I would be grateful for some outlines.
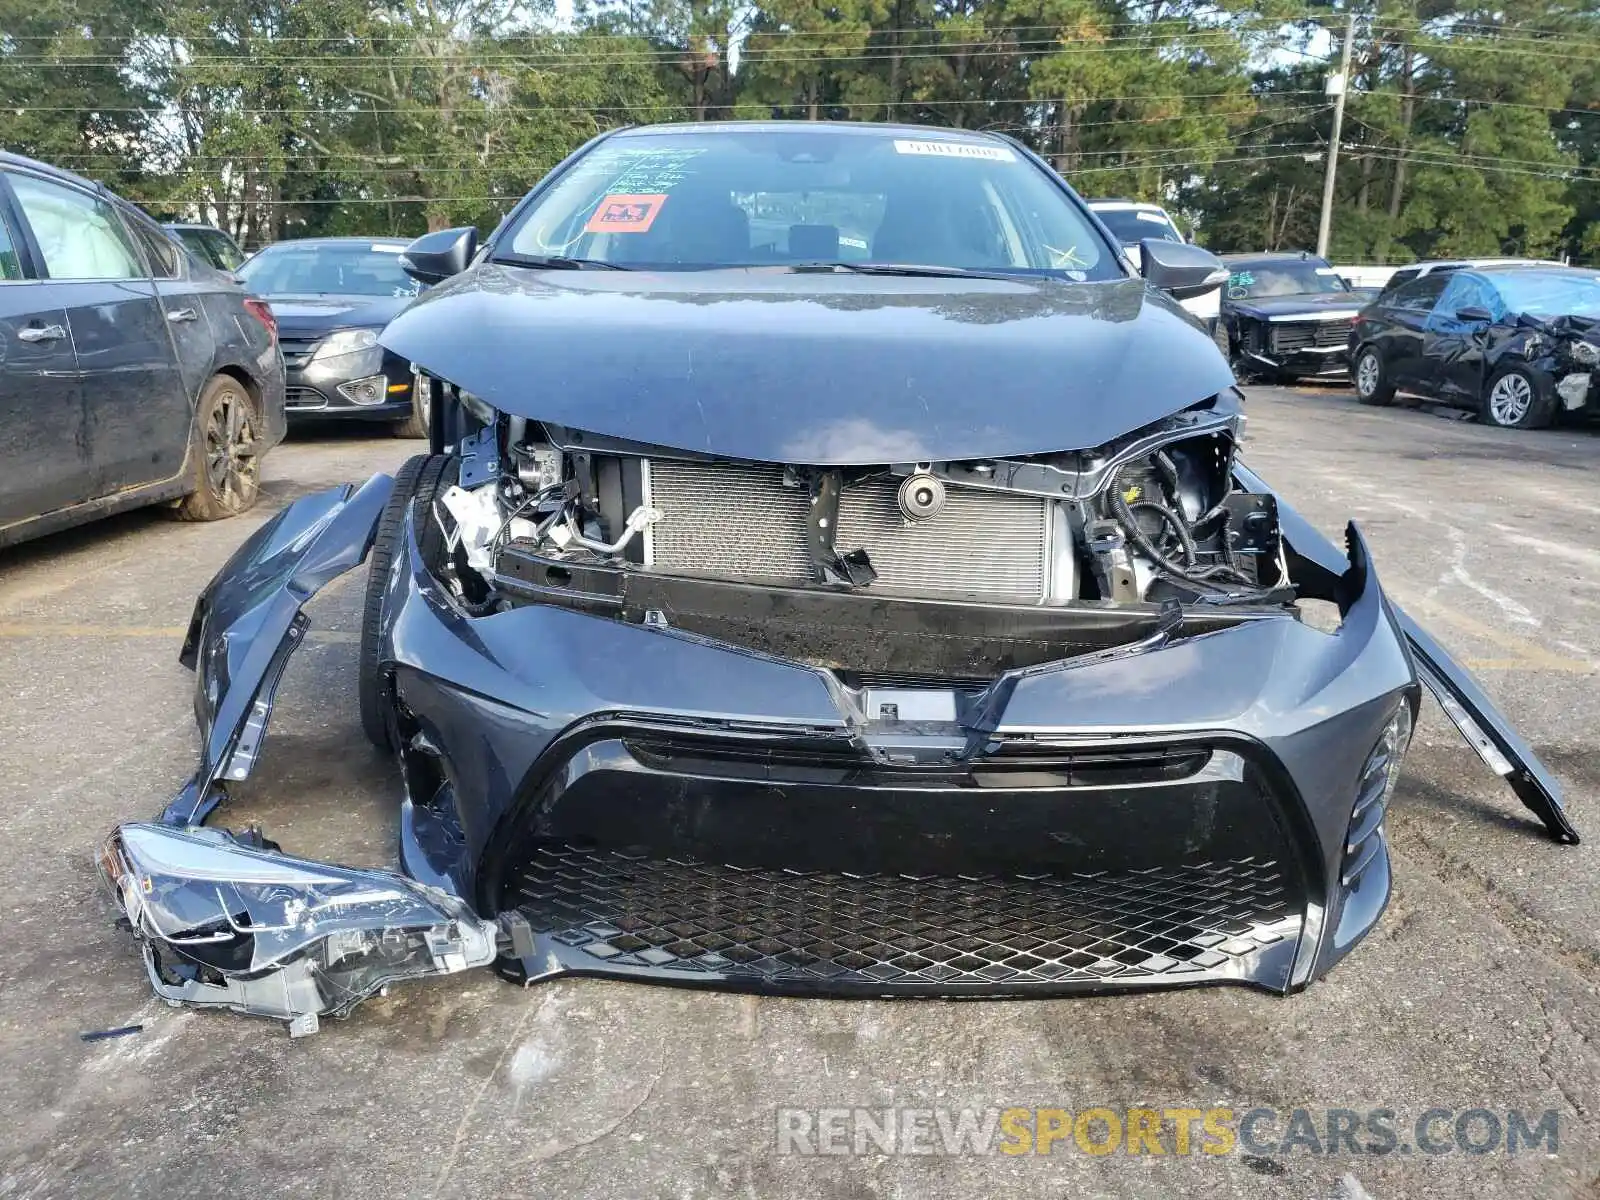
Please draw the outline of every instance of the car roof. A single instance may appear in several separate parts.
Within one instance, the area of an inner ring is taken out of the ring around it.
[[[69,182],[97,192],[102,190],[101,186],[94,181],[66,170],[41,161],[0,149],[0,166],[22,167]]]
[[[1525,266],[1557,266],[1562,265],[1543,260],[1509,257],[1473,258],[1429,260],[1397,265],[1396,271],[1413,271],[1419,274],[1426,274],[1445,269],[1457,270]]]
[[[262,248],[262,250],[280,246],[295,245],[366,245],[376,244],[400,246],[409,246],[414,239],[379,235],[381,236],[334,236],[279,239]]]
[[[922,140],[993,143],[1015,146],[1013,139],[989,131],[895,123],[789,120],[750,120],[744,121],[690,122],[625,127],[614,131],[606,137],[624,139],[642,136],[685,133],[708,134],[725,134],[741,132],[772,132],[790,134],[815,133],[818,129],[858,136],[881,136],[888,134],[917,137]]]
[[[1309,252],[1262,252],[1226,254],[1218,256],[1221,262],[1235,264],[1258,263],[1284,263],[1307,262],[1316,264],[1327,265],[1325,261]]]
[[[1510,277],[1536,277],[1558,279],[1585,278],[1590,279],[1600,279],[1600,270],[1554,264],[1532,264],[1497,263],[1471,268],[1472,272],[1491,279]]]
[[[1091,209],[1098,211],[1145,211],[1158,212],[1165,215],[1166,211],[1161,205],[1150,202],[1142,202],[1123,199],[1090,199],[1085,201]]]

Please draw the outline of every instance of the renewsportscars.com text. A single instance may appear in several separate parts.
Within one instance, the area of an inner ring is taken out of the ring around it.
[[[924,1108],[777,1108],[775,1133],[778,1153],[801,1155],[1047,1155],[1073,1152],[1088,1155],[1307,1155],[1348,1156],[1555,1153],[1559,1152],[1559,1112],[1433,1107],[1411,1115],[1389,1108],[1158,1108],[1098,1106],[1074,1110],[1054,1107]]]

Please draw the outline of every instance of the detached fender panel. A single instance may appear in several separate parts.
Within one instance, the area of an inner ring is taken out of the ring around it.
[[[197,773],[161,815],[163,823],[181,825],[201,824],[223,797],[223,782],[249,777],[270,715],[274,693],[292,652],[302,640],[309,623],[300,608],[328,582],[361,563],[369,552],[381,512],[393,488],[393,478],[379,473],[358,488],[348,484],[300,498],[271,519],[242,544],[199,596],[179,660],[196,672],[194,706],[203,746]]]
[[[1389,599],[1387,603],[1408,645],[1421,681],[1435,697],[1467,742],[1491,770],[1505,778],[1521,802],[1539,818],[1556,842],[1576,845],[1581,839],[1565,810],[1560,785],[1467,670],[1454,660],[1437,640]],[[1241,463],[1234,466],[1239,483],[1253,491],[1271,493],[1277,497],[1281,535],[1294,556],[1327,572],[1330,591],[1335,593],[1347,563],[1346,557],[1263,479]]]

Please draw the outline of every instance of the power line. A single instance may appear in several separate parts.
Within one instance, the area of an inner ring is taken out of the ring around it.
[[[1259,94],[1235,92],[1144,94],[1094,97],[1086,99],[1062,97],[1021,97],[986,99],[947,98],[936,100],[834,102],[820,105],[825,109],[930,108],[957,105],[1021,104],[1026,105],[1085,104],[1213,100],[1217,99],[1260,100]],[[374,114],[409,114],[413,115],[462,110],[438,105],[379,108],[353,104],[342,108],[228,108],[217,110],[196,109],[197,115],[242,116],[282,115],[317,115],[333,117],[358,117]],[[533,105],[507,111],[532,112],[629,113],[644,111],[694,111],[695,106],[678,104],[644,104],[635,106]],[[55,112],[140,113],[160,115],[171,105],[131,107],[25,106],[29,112]],[[1321,89],[1302,89],[1268,93],[1272,97],[1322,95]]]
[[[609,40],[648,43],[656,39],[650,34],[592,28],[573,32],[529,32],[488,36],[480,42],[451,37],[445,40],[452,46],[469,48],[479,44],[510,45],[522,42],[548,41],[554,43]],[[343,39],[326,35],[273,35],[256,40],[263,45],[312,43],[360,48],[375,44],[396,43],[408,44],[430,39],[428,33],[414,30],[395,34],[362,34]],[[1209,33],[1268,32],[1288,26],[1323,26],[1318,17],[1252,17],[1220,24],[1196,26],[1194,31]],[[187,44],[198,39],[144,34],[118,34],[75,39],[78,43],[121,42],[125,48],[162,42]],[[740,31],[743,36],[757,35],[784,39],[831,38],[848,31],[837,27],[813,30],[764,30]],[[1132,21],[1113,28],[1170,31],[1178,21],[1191,23],[1207,15],[1224,15],[1220,8],[1209,14],[1196,13],[1141,25]],[[892,34],[937,35],[944,31],[933,25],[868,27],[860,31],[869,36]],[[1068,27],[1059,22],[995,26],[990,32],[1000,36],[1016,33],[1044,31],[1059,32]],[[6,35],[7,42],[58,42],[62,35]],[[1150,32],[1112,34],[1100,40],[1140,40],[1149,38]],[[669,48],[678,54],[694,48]],[[247,42],[240,51],[252,48]]]
[[[1161,38],[1128,38],[1127,43],[1098,40],[1083,43],[1044,39],[1032,41],[987,40],[925,44],[902,49],[873,47],[861,52],[830,53],[820,48],[771,49],[745,48],[739,52],[739,64],[810,62],[841,63],[897,60],[908,61],[944,58],[956,54],[985,54],[1073,56],[1127,53],[1154,47],[1178,50],[1243,49],[1232,34],[1210,33]],[[505,64],[553,69],[573,69],[627,65],[669,65],[688,57],[700,58],[699,51],[674,49],[631,53],[465,54],[451,60],[428,55],[384,56],[383,65],[403,68],[453,66],[464,69]],[[290,56],[266,59],[228,56],[196,57],[172,64],[176,70],[221,66],[236,70],[277,71],[300,69],[308,66],[347,67],[361,63],[368,48],[360,47],[346,55]],[[121,69],[130,65],[123,59],[54,59],[0,56],[0,66],[57,70]]]
[[[936,41],[901,47],[869,47],[888,51],[887,58],[941,57],[953,51],[1003,48],[1011,53],[1040,48],[1056,52],[1116,52],[1126,45],[1206,43],[1235,44],[1241,36],[1273,32],[1300,22],[1261,18],[1250,22],[1179,29],[1157,23],[1140,31],[1063,41],[1061,25],[999,27],[980,41]],[[702,52],[694,46],[626,47],[621,54],[578,52],[577,46],[507,53],[499,49],[515,40],[493,39],[486,43],[452,42],[459,59],[470,59],[473,63],[542,61],[552,63],[668,62]],[[345,53],[299,54],[253,61],[245,56],[296,39],[268,38],[259,46],[240,46],[238,54],[194,54],[174,64],[179,67],[226,65],[268,69],[311,63],[347,65],[374,47],[391,41],[414,45],[419,37],[363,38],[344,44]],[[68,68],[117,67],[126,65],[126,55],[65,58],[60,54],[0,55],[0,63]],[[828,55],[824,46],[803,46],[787,49],[763,49],[746,45],[740,52],[741,59],[772,60],[788,55],[835,60],[859,58],[865,54]],[[773,32],[757,31],[749,36],[781,42],[838,38],[840,30]],[[437,65],[446,60],[440,55],[418,54],[384,57],[384,65]],[[858,31],[864,40],[890,33],[910,33],[938,39],[941,31],[930,26],[900,29],[866,29]],[[1023,30],[1052,30],[1052,37],[1017,39],[1010,35]],[[557,42],[580,43],[594,35],[581,35],[566,39],[551,35],[527,35]],[[649,44],[649,39],[629,36],[625,40]],[[327,44],[336,39],[322,39],[311,39]]]
[[[418,173],[420,168],[395,164],[396,157],[412,162],[420,160],[447,159],[460,162],[459,151],[441,151],[399,155],[325,154],[313,151],[307,154],[281,155],[177,154],[181,166],[191,166],[197,163],[214,163],[224,165],[255,162],[280,162],[295,158],[323,158],[336,165],[329,167],[296,168],[286,167],[279,173],[325,174],[342,164],[353,164],[360,168],[403,173]],[[1161,116],[1073,122],[1073,129],[1162,124],[1175,121],[1204,119],[1212,114],[1188,112]],[[69,155],[56,157],[52,160],[61,165],[104,162],[104,155]],[[982,132],[1022,132],[1054,126],[1015,124],[985,127]],[[1271,116],[1282,113],[1309,114],[1327,107],[1319,104],[1270,110]],[[1243,137],[1299,119],[1293,115],[1280,120],[1240,132]],[[425,168],[419,172],[467,169],[454,167]],[[1250,117],[1265,114],[1245,113],[1222,115]],[[1052,102],[1041,100],[1026,103],[1044,105]],[[864,107],[882,107],[867,103]]]
[[[1379,152],[1383,149],[1366,148],[1364,152],[1370,157],[1383,161],[1407,162],[1414,166],[1453,168],[1459,170],[1479,171],[1539,178],[1563,182],[1587,182],[1600,183],[1600,175],[1586,175],[1579,173],[1586,168],[1575,167],[1554,171],[1539,171],[1516,167],[1495,166],[1487,164],[1462,163],[1457,156],[1436,152],[1409,150],[1403,154]],[[1439,157],[1419,157],[1434,154]]]
[[[1268,102],[1283,98],[1324,95],[1320,88],[1262,92],[1171,93],[1158,95],[1098,96],[1085,99],[1064,97],[947,98],[892,101],[835,101],[821,104],[824,110],[910,109],[967,106],[1082,104],[1093,105],[1113,103],[1224,100]],[[203,117],[304,115],[353,118],[371,115],[409,114],[415,117],[444,111],[467,112],[468,106],[419,105],[411,107],[375,107],[348,103],[345,107],[255,108],[176,108]],[[536,113],[630,114],[695,111],[695,105],[649,103],[623,106],[583,105],[531,105],[515,109],[495,110],[486,106],[469,109],[475,112],[502,111]],[[1414,98],[1424,104],[1466,104],[1581,116],[1600,116],[1600,107],[1562,107],[1440,93],[1430,95],[1419,93]],[[160,106],[18,106],[30,112],[51,112],[164,115],[175,108],[173,102]],[[1350,93],[1355,100],[1398,93],[1357,90]],[[1266,114],[1276,110],[1269,104],[1254,111]],[[1201,116],[1209,114],[1187,113],[1179,116]],[[771,105],[778,109],[794,105]],[[718,112],[723,106],[711,105]]]

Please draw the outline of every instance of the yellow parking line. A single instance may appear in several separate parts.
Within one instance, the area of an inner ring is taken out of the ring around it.
[[[0,638],[91,638],[136,639],[145,638],[168,639],[181,642],[188,630],[182,626],[131,626],[76,624],[41,624],[10,622],[0,624]],[[354,632],[331,630],[312,630],[309,636],[310,641],[332,643],[359,643],[359,634]]]
[[[1407,601],[1408,606],[1435,619],[1471,635],[1479,637],[1511,653],[1512,659],[1466,660],[1474,669],[1517,669],[1578,674],[1594,674],[1600,665],[1580,657],[1555,653],[1529,640],[1471,617],[1435,600],[1424,599],[1419,602]]]

